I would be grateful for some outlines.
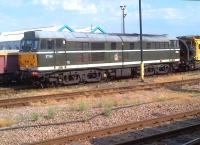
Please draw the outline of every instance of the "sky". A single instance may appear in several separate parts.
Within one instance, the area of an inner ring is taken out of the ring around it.
[[[122,17],[121,12],[120,5],[127,5],[126,11],[127,15],[125,19],[126,27],[126,33],[139,33],[139,29],[138,0],[0,0],[0,32],[4,32],[43,27],[66,24],[73,28],[82,28],[90,26],[99,26],[105,30],[106,32],[115,33],[121,32],[121,21]],[[199,12],[200,6],[200,1],[172,0],[142,0],[143,22],[143,32],[153,34],[168,34],[172,36],[191,35],[195,35],[200,34],[200,16]]]

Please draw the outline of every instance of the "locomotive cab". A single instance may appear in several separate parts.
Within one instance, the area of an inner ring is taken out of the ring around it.
[[[20,68],[24,70],[29,69],[36,67],[37,67],[37,57],[36,52],[38,48],[38,40],[22,40],[21,44],[21,48],[19,56]]]

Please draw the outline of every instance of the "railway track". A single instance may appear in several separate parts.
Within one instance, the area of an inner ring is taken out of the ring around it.
[[[15,83],[7,85],[1,83],[0,86],[0,95],[7,94],[15,94],[23,91],[32,90],[40,90],[42,89],[43,91],[43,88],[41,88],[38,86],[21,85]],[[150,76],[146,76],[147,80],[154,78],[158,78],[159,77],[163,78],[171,76],[177,76],[182,75],[182,77],[184,77],[189,76],[187,77],[196,76],[200,76],[199,73],[200,75],[200,70],[195,70],[191,72],[181,72],[166,74]],[[113,80],[108,82],[115,83],[124,82],[131,81],[131,83],[134,79],[136,81],[139,79],[137,78],[129,78],[131,79],[127,79]],[[101,85],[109,83],[107,82],[96,82],[98,83],[94,83],[90,84],[92,83],[87,84],[88,87],[93,86]],[[77,87],[81,86],[79,87],[85,86],[85,84],[81,84]],[[64,90],[66,86],[59,86],[59,88],[64,88]],[[68,86],[68,88],[73,88],[73,86]],[[51,88],[50,86],[49,88]]]
[[[31,145],[55,145],[60,144],[58,145],[74,142],[85,141],[89,141],[93,144],[98,145],[109,145],[128,145],[129,142],[132,145],[140,143],[144,143],[141,141],[147,141],[163,137],[164,136],[169,135],[169,136],[176,133],[190,129],[200,129],[200,110],[194,110],[196,111],[186,112],[182,113],[168,116],[163,116],[158,118],[137,122],[127,124],[99,130],[88,132],[72,135],[64,137],[57,138],[44,141],[30,144]],[[160,129],[158,129],[158,126],[162,124],[172,123],[173,122],[174,123],[173,127],[165,127],[167,128],[163,131]],[[138,132],[138,136],[134,138],[132,132],[130,136],[130,132],[135,131],[139,132],[140,130],[138,129],[143,129],[145,128],[149,129],[149,133],[147,130],[146,134],[143,130],[140,134]],[[129,138],[127,137],[122,139],[122,137],[120,138],[121,134],[126,134],[128,133]],[[116,141],[112,138],[111,140],[112,135],[117,135],[115,134],[120,134],[119,136],[115,136]],[[150,131],[149,126],[150,127],[155,127],[155,129]],[[180,120],[184,120],[185,122],[186,123],[181,122]],[[145,136],[142,136],[142,132],[143,134]],[[190,119],[191,120],[186,120],[186,119]],[[105,143],[107,144],[102,144]]]
[[[56,94],[50,95],[43,95],[28,97],[20,98],[16,98],[10,99],[0,100],[0,108],[6,108],[23,106],[27,106],[35,102],[45,102],[52,99],[53,100],[60,101],[58,100],[74,99],[85,96],[86,97],[94,96],[97,97],[119,93],[126,93],[131,91],[148,90],[165,87],[169,87],[182,86],[187,84],[190,85],[196,84],[200,83],[200,78],[196,79],[195,77],[195,79],[191,79],[178,81],[167,82],[161,83],[150,83],[146,84],[129,86],[121,87],[108,88],[91,90],[87,91],[81,91],[69,93]]]
[[[199,138],[200,138],[200,117],[195,117],[195,118],[173,122],[169,124],[166,124],[150,128],[150,127],[142,129],[142,130],[133,131],[121,134],[101,138],[93,139],[93,141],[92,141],[94,145],[138,145],[153,144],[162,145],[160,144],[169,145],[181,145],[190,143],[190,145],[193,143],[200,143],[200,140],[195,140]]]

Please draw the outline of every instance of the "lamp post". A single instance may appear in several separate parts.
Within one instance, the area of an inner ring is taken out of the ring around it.
[[[139,0],[139,17],[140,31],[140,47],[141,55],[140,53],[141,57],[140,55],[141,58],[140,71],[141,69],[140,73],[141,81],[144,82],[144,68],[143,53],[143,38],[142,34],[143,36],[142,27],[142,9],[141,0]]]
[[[125,14],[126,5],[122,5],[124,6],[120,6],[120,7],[122,11],[122,33],[125,34],[125,16],[126,18],[127,14]]]

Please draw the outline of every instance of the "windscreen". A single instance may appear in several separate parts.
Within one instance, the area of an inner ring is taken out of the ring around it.
[[[22,40],[21,44],[21,48],[20,51],[25,52],[34,52],[38,50],[38,41],[36,40]]]

